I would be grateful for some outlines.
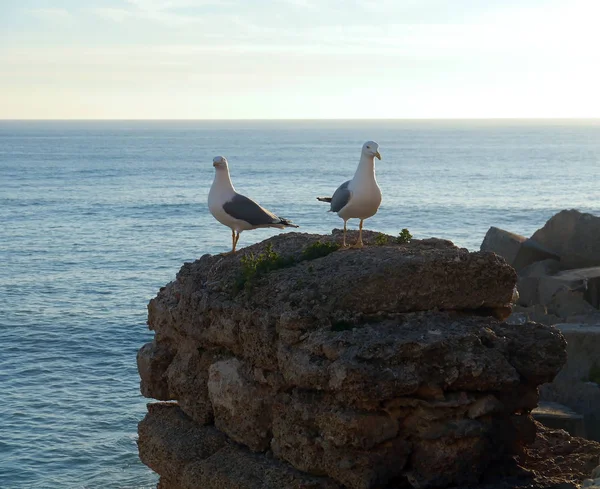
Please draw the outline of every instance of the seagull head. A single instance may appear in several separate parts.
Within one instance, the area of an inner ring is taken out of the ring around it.
[[[381,160],[381,156],[379,152],[379,144],[373,141],[368,141],[363,145],[362,150],[362,154],[367,156],[379,158],[377,159]]]
[[[228,164],[227,159],[223,156],[217,156],[213,158],[213,167],[215,167],[215,169],[220,170],[226,169],[228,168]]]

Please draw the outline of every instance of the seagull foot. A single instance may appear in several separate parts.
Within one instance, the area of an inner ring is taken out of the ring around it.
[[[359,249],[364,247],[364,243],[362,241],[355,243],[356,244],[350,246],[350,248],[355,249]]]
[[[230,251],[228,252],[224,252],[219,254],[219,256],[226,256],[231,255],[237,253],[234,251]]]

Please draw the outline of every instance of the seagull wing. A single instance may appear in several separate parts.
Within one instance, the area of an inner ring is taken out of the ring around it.
[[[338,187],[338,188],[334,193],[331,199],[331,205],[330,212],[337,212],[347,205],[351,198],[352,194],[348,187],[351,181],[349,180]]]
[[[282,226],[288,226],[297,227],[285,219],[280,218],[271,212],[264,208],[254,201],[245,196],[237,193],[234,197],[223,205],[224,211],[232,217],[246,222],[253,226],[259,227]]]

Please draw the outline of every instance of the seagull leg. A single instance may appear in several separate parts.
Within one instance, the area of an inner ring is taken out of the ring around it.
[[[240,232],[237,232],[237,233],[234,240],[233,251],[235,254],[237,244],[239,240],[240,236]]]
[[[342,248],[347,248],[348,246],[346,242],[347,224],[347,220],[344,220],[343,238],[343,241]]]
[[[362,247],[363,244],[362,236],[363,226],[364,220],[362,219],[360,220],[359,229],[359,242]]]
[[[357,241],[353,246],[352,244],[352,248],[362,248],[364,245],[362,239],[363,221],[365,220],[361,219],[360,221],[359,228],[359,236]]]
[[[236,248],[237,241],[235,232],[232,228],[232,250],[228,252],[221,253],[220,255],[222,256],[226,256],[232,254],[234,254],[236,250],[235,248]],[[239,233],[237,237],[239,240]]]

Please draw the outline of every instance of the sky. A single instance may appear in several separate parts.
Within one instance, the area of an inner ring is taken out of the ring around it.
[[[0,119],[312,119],[499,118],[600,117],[600,0],[113,0],[0,0]]]

